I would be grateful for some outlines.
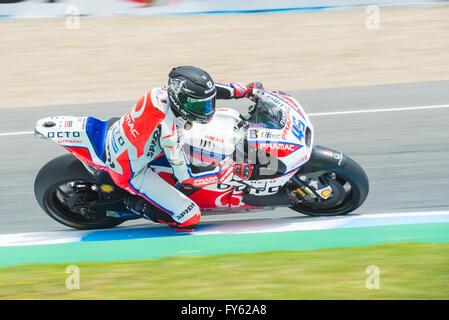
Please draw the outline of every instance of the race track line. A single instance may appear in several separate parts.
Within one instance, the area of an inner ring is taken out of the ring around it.
[[[10,136],[23,135],[27,135],[32,134],[35,132],[33,131],[24,131],[22,132],[12,132],[4,133],[0,133],[0,136]]]
[[[326,218],[300,217],[296,218],[222,222],[213,224],[200,225],[197,231],[191,234],[177,233],[165,226],[149,228],[131,228],[90,231],[73,231],[4,235],[0,236],[0,266],[9,266],[22,264],[94,262],[153,259],[174,256],[191,256],[234,253],[243,253],[282,250],[307,250],[325,248],[360,246],[388,243],[449,243],[449,210],[440,212],[428,212],[385,214],[376,214],[367,216],[353,215]],[[52,235],[66,237],[50,239]]]
[[[316,113],[312,113],[308,114],[309,116],[314,117],[321,116],[340,115],[357,114],[370,113],[391,112],[406,111],[425,110],[434,109],[449,108],[449,105],[432,105],[430,106],[424,106],[408,107],[392,108],[370,109],[363,110],[345,111],[334,112]]]
[[[326,112],[322,113],[308,113],[307,116],[312,117],[331,116],[338,115],[361,114],[369,113],[392,112],[410,111],[425,110],[438,109],[445,108],[449,108],[449,104],[442,105],[419,106],[411,107],[402,107],[398,108],[394,107],[387,107],[376,109],[355,110],[351,111]],[[0,133],[0,137],[4,136],[8,136],[25,135],[34,134],[34,131],[23,131],[21,132],[12,132]]]

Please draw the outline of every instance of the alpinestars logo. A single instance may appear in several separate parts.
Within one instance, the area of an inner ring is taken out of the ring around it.
[[[135,119],[140,117],[143,113],[145,109],[146,103],[146,98],[144,102],[144,103],[140,109],[138,111],[136,107],[131,110],[130,115],[131,118],[134,123]]]
[[[137,103],[129,113],[125,115],[125,120],[130,132],[135,139],[139,134],[139,133],[135,128],[135,123],[136,119],[142,116],[146,106],[148,95],[149,94],[146,94],[143,102],[141,106]]]

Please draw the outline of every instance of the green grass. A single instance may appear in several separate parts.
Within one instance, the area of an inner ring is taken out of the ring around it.
[[[0,268],[0,298],[5,299],[449,299],[449,244],[393,244],[362,247],[327,249],[304,251],[276,251],[259,253],[215,255],[199,257],[168,258],[152,260],[105,263],[76,263],[80,271],[80,290],[68,290],[65,285],[69,273],[65,273],[67,264],[28,265]],[[380,270],[380,289],[366,289],[365,282],[369,275],[365,271],[369,265],[376,265]]]

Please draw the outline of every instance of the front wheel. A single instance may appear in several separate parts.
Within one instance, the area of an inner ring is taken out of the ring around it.
[[[367,198],[369,190],[369,186],[368,177],[360,165],[350,158],[344,155],[344,162],[337,157],[338,163],[334,157],[328,157],[326,153],[327,150],[321,147],[317,147],[317,151],[306,166],[296,174],[299,178],[302,174],[306,174],[316,170],[323,173],[319,178],[323,183],[328,185],[333,189],[330,197],[324,200],[317,197],[313,200],[300,202],[292,206],[291,209],[304,214],[314,216],[328,216],[343,215],[352,212],[361,206]],[[339,155],[343,158],[343,154],[335,151],[330,151],[332,155]]]
[[[39,172],[35,180],[34,191],[37,200],[41,208],[52,218],[62,224],[77,229],[101,229],[114,227],[122,223],[127,220],[116,218],[108,217],[96,214],[87,210],[73,209],[72,207],[79,207],[90,202],[99,199],[96,182],[94,178],[77,158],[70,154],[58,157],[48,162]]]

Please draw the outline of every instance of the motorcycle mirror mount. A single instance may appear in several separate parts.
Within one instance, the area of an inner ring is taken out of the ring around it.
[[[192,121],[188,120],[187,120],[184,125],[184,129],[186,130],[190,130],[193,126],[193,125]]]
[[[249,121],[250,119],[253,115],[257,109],[257,105],[251,105],[248,107],[248,111],[246,114],[242,114],[241,113],[240,118],[245,121]]]
[[[258,108],[257,104],[256,104],[249,106],[248,111],[248,113],[252,115],[256,112]]]

